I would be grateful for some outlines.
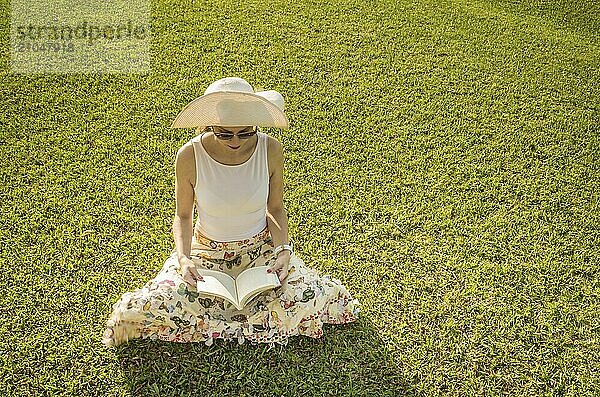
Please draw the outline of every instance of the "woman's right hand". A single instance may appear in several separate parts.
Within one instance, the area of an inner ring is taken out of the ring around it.
[[[180,268],[180,273],[184,281],[189,285],[196,288],[196,281],[204,281],[202,277],[198,272],[193,261],[190,258],[184,257],[179,260]]]

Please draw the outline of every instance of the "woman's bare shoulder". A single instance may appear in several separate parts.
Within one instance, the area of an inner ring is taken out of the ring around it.
[[[272,176],[274,171],[274,164],[278,163],[277,159],[281,155],[283,151],[283,147],[280,141],[276,138],[270,135],[266,135],[268,139],[267,144],[267,156],[269,167],[269,175]]]
[[[179,178],[183,177],[187,179],[194,185],[195,183],[196,164],[195,159],[194,148],[192,143],[193,142],[189,141],[183,145],[177,152],[175,164],[176,172]]]
[[[276,138],[272,136],[268,135],[267,134],[268,139],[268,143],[267,148],[269,158],[271,158],[271,156],[276,156],[281,155],[283,151],[283,147],[280,141]]]

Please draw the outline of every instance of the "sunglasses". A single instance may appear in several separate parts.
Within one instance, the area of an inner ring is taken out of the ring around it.
[[[235,134],[231,132],[227,131],[215,131],[214,127],[209,127],[209,131],[213,132],[214,135],[220,140],[231,140]],[[238,138],[243,139],[248,139],[257,134],[257,127],[250,127],[250,129],[243,130],[237,133]]]

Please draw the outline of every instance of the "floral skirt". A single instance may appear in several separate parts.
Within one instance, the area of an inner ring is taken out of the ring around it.
[[[357,321],[361,305],[338,280],[327,275],[322,276],[315,270],[310,268],[294,253],[291,257],[288,274],[280,287],[268,290],[256,296],[241,310],[222,298],[198,296],[197,289],[184,282],[178,271],[177,253],[174,249],[157,276],[140,289],[124,293],[114,305],[102,341],[107,346],[114,346],[133,338],[182,342],[203,342],[210,347],[216,339],[237,340],[240,345],[247,339],[254,345],[267,342],[271,348],[274,344],[287,345],[289,337],[297,335],[319,338],[323,335],[323,323],[342,324]],[[275,260],[273,252],[274,247],[269,231],[266,229],[248,239],[230,242],[219,242],[207,238],[196,231],[192,239],[191,258],[197,267],[222,271],[234,277],[247,268],[273,264]],[[123,341],[117,337],[124,334],[128,336]]]

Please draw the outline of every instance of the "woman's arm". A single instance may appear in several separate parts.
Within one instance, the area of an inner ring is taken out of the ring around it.
[[[267,222],[274,246],[276,247],[282,244],[289,244],[288,218],[286,209],[284,208],[283,195],[284,186],[283,175],[284,161],[283,148],[280,142],[273,138],[271,138],[269,148],[269,163],[273,165],[269,183],[269,192],[267,206]],[[287,249],[279,253],[279,257],[286,256],[290,257],[290,253]]]
[[[195,165],[194,150],[192,144],[185,144],[177,153],[175,164],[175,188],[176,210],[173,223],[173,233],[179,261],[184,257],[190,258],[193,229],[193,217],[194,189],[191,181],[195,173]]]

